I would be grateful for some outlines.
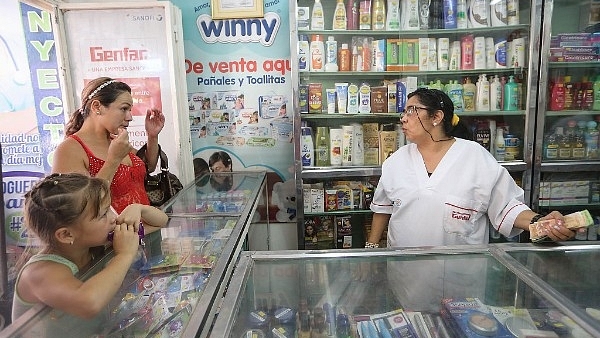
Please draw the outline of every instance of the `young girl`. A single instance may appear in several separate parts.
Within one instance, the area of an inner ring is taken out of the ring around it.
[[[106,180],[75,173],[68,174],[53,174],[41,180],[25,195],[24,220],[28,231],[35,236],[40,244],[35,247],[37,254],[23,259],[24,263],[16,279],[12,312],[13,321],[33,306],[40,303],[80,318],[92,318],[105,309],[107,305],[120,288],[128,270],[135,259],[139,244],[138,229],[140,221],[146,224],[156,226],[164,226],[168,219],[167,215],[155,207],[131,203],[119,216],[112,211],[109,186]],[[94,257],[92,249],[109,245],[108,236],[113,231],[114,256],[99,272],[84,282],[75,277],[79,271],[89,267]],[[28,251],[33,250],[34,246],[28,246]]]

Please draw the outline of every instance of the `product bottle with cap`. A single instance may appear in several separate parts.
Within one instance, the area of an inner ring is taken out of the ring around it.
[[[311,30],[323,30],[325,29],[324,24],[324,14],[323,7],[320,1],[321,0],[315,0],[315,2],[312,9],[311,22]]]
[[[324,71],[324,64],[325,50],[323,40],[321,35],[317,34],[311,36],[310,51],[310,61],[311,59],[310,68],[311,71],[320,72]]]
[[[326,55],[325,72],[338,72],[337,56],[338,52],[337,46],[337,42],[333,36],[329,36],[326,42]]]
[[[332,27],[332,30],[346,30],[347,28],[347,18],[346,9],[344,4],[344,0],[337,0],[337,3],[334,12]]]
[[[502,128],[497,128],[496,131],[496,138],[494,144],[494,157],[495,157],[497,161],[504,161],[505,159],[505,148],[504,129]]]
[[[351,69],[351,59],[352,57],[347,43],[343,43],[340,48],[338,54],[338,67],[339,71],[350,71]]]
[[[329,128],[324,126],[318,126],[315,141],[315,165],[321,167],[330,165],[330,159],[329,161],[330,151],[329,147],[330,141],[329,132]]]

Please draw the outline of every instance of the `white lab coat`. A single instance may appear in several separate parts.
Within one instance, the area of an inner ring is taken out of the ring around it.
[[[415,144],[409,144],[400,148],[383,163],[381,176],[370,209],[376,213],[391,214],[388,228],[387,239],[388,246],[397,247],[432,246],[488,243],[489,235],[488,216],[495,229],[507,237],[518,235],[522,230],[512,227],[519,212],[530,209],[524,203],[524,194],[505,168],[500,165],[489,152],[476,142],[457,138],[438,165],[433,174],[429,177],[422,157]]]

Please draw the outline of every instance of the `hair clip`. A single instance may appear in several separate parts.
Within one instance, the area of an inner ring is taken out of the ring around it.
[[[115,80],[110,80],[106,82],[97,87],[93,92],[88,95],[88,100],[92,98],[100,91],[107,86],[115,82],[118,82]]]

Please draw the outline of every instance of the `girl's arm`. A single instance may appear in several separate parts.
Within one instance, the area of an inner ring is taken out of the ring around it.
[[[116,224],[113,243],[115,255],[103,269],[86,281],[81,281],[74,276],[69,268],[62,264],[48,261],[34,263],[25,268],[21,276],[18,287],[19,295],[26,301],[36,303],[43,303],[55,309],[86,319],[92,318],[105,309],[121,287],[124,279],[137,254],[139,239],[134,227]]]

